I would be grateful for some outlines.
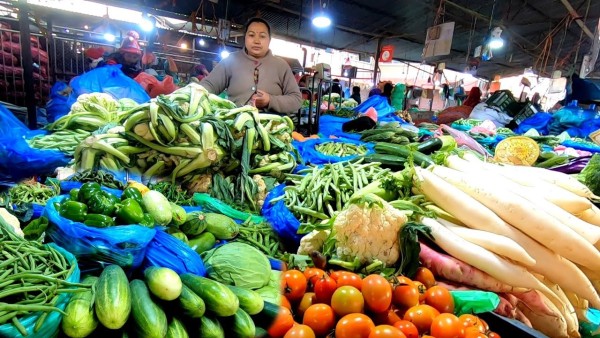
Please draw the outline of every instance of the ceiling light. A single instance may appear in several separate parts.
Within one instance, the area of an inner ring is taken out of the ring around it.
[[[496,27],[490,32],[490,36],[488,42],[488,47],[491,49],[498,49],[503,47],[504,45],[504,41],[501,37],[502,30],[500,27]]]
[[[84,28],[85,30],[89,30],[89,26],[88,25],[84,25]]]
[[[109,42],[114,42],[116,38],[112,33],[105,33],[104,35],[104,39]]]
[[[181,43],[180,46],[182,49],[187,49],[187,43],[183,42],[185,43]]]
[[[331,25],[331,21],[330,17],[326,14],[326,10],[327,4],[328,3],[324,2],[321,7],[320,11],[313,17],[312,21],[313,25],[319,28],[325,28],[330,26]]]
[[[199,45],[201,46],[205,46],[205,42],[204,39],[200,38],[199,41]]]
[[[145,17],[143,17],[139,25],[142,30],[146,32],[149,32],[153,30],[155,25],[151,18]]]
[[[221,50],[220,57],[221,55],[221,59],[223,59],[227,58],[230,54],[228,51],[224,50],[222,52]]]

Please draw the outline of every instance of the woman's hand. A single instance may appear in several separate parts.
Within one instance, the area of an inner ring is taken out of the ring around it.
[[[255,103],[255,107],[260,108],[267,108],[270,102],[270,95],[266,92],[261,90],[257,90],[257,93],[253,95],[252,99]]]

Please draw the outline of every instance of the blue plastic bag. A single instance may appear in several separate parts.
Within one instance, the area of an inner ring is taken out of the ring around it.
[[[182,241],[174,237],[162,230],[157,230],[156,234],[148,246],[145,254],[144,267],[155,266],[170,268],[179,274],[190,273],[200,276],[205,276],[206,273],[203,262],[199,255],[186,244]]]
[[[349,139],[360,140],[361,135],[357,133],[347,133],[342,131],[342,125],[345,123],[350,121],[352,119],[339,117],[328,115],[322,115],[319,120],[319,134],[328,139],[330,136],[341,137]]]
[[[572,140],[565,140],[565,141],[561,143],[561,145],[575,149],[580,150],[587,151],[593,153],[600,153],[600,146],[591,144],[580,143]]]
[[[31,138],[38,135],[43,135],[48,133],[44,130],[31,130],[22,122],[9,110],[5,106],[0,104],[0,139],[15,138],[13,139]]]
[[[50,99],[46,105],[45,109],[47,116],[47,121],[52,123],[59,118],[69,113],[71,105],[68,104],[68,96],[62,95],[61,92],[65,90],[69,86],[63,82],[57,82],[51,89],[50,95]]]
[[[112,65],[94,69],[72,80],[71,85],[73,91],[68,100],[69,107],[74,103],[79,95],[87,93],[106,93],[111,95],[116,99],[129,98],[138,103],[143,103],[149,101],[150,97],[140,85],[134,80],[125,75],[121,70],[121,65]]]
[[[300,226],[300,222],[291,212],[286,206],[283,200],[280,200],[275,203],[271,203],[272,200],[283,195],[285,186],[283,183],[274,188],[267,194],[262,210],[262,214],[268,223],[270,223],[275,232],[290,250],[294,250],[299,246],[300,240],[303,236],[297,233]]]
[[[35,312],[18,319],[28,332],[27,338],[43,338],[54,337],[58,335],[62,316],[58,311],[50,311],[47,316],[44,323],[38,331],[34,332],[36,322],[43,313],[41,312]],[[67,282],[76,283],[80,282],[80,272],[76,258],[69,252],[53,243],[47,245],[52,247],[64,256],[64,257],[74,268],[72,274],[66,280]],[[0,337],[22,338],[20,331],[16,329],[14,325],[10,323],[0,326]],[[65,309],[71,297],[72,293],[60,293],[57,302],[55,306],[61,310]]]
[[[51,240],[75,255],[80,260],[94,261],[103,264],[115,264],[125,268],[138,268],[143,262],[146,248],[156,234],[156,230],[139,225],[129,225],[100,228],[91,227],[79,222],[75,222],[60,216],[53,204],[69,198],[66,194],[49,199],[43,215],[49,219],[50,225],[45,233]]]
[[[521,122],[518,127],[514,131],[518,134],[523,134],[529,130],[534,129],[538,131],[542,135],[548,135],[549,131],[548,128],[550,123],[552,119],[552,114],[543,112],[538,112],[532,116],[527,118]]]
[[[316,165],[331,163],[335,163],[343,161],[351,160],[357,157],[357,155],[353,155],[342,157],[326,155],[316,150],[316,146],[325,143],[345,143],[365,146],[367,149],[367,154],[374,152],[374,145],[372,144],[350,139],[338,138],[340,139],[308,139],[302,142],[296,141],[293,142],[293,146],[295,146],[304,162]]]
[[[373,107],[377,111],[378,117],[378,121],[379,121],[389,115],[395,115],[396,109],[388,103],[387,97],[382,96],[378,95],[375,95],[370,97],[359,105],[354,110],[361,113],[365,113],[369,108]]]

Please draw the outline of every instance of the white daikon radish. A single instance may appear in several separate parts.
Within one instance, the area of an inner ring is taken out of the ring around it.
[[[596,207],[593,204],[592,207],[577,215],[577,217],[584,221],[594,225],[600,227],[600,210]]]

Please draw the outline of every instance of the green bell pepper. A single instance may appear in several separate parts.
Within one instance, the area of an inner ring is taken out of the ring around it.
[[[137,188],[133,187],[127,187],[123,192],[121,196],[121,200],[124,200],[128,198],[132,198],[137,201],[144,210],[144,204],[141,193]]]
[[[145,212],[143,219],[139,224],[146,227],[150,228],[154,228],[155,224],[155,220],[154,219],[150,214],[146,213]]]
[[[131,198],[127,198],[120,203],[117,207],[117,213],[116,211],[117,218],[126,224],[138,224],[143,221],[144,217],[143,211],[139,203],[135,200]]]
[[[103,191],[98,191],[90,197],[87,203],[90,213],[95,214],[102,214],[108,216],[112,216],[116,209],[116,205],[119,203],[118,199],[111,194],[107,192]]]
[[[87,214],[85,218],[84,224],[94,227],[102,228],[112,226],[116,225],[112,217],[106,215],[100,214]]]
[[[82,185],[79,190],[78,194],[78,198],[79,202],[87,203],[90,198],[98,192],[101,191],[101,187],[98,183],[94,182],[87,182]]]
[[[62,203],[61,202],[59,213],[61,216],[76,222],[83,222],[87,213],[87,207],[84,203],[68,200]]]
[[[71,189],[69,193],[70,197],[70,200],[75,201],[79,201],[79,197],[78,196],[80,189],[76,188],[72,189]]]

